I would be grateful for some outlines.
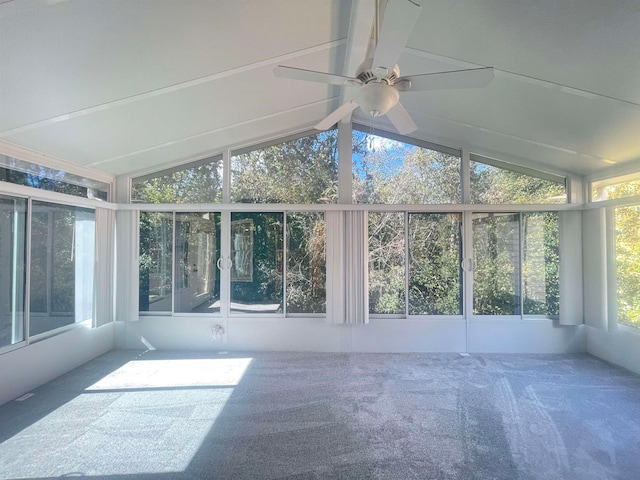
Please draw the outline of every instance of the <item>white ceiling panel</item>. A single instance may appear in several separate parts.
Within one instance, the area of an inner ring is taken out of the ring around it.
[[[41,152],[47,152],[59,158],[64,158],[83,165],[100,163],[107,169],[109,159],[148,149],[212,131],[217,131],[277,113],[281,113],[305,105],[324,101],[333,89],[336,96],[340,90],[320,84],[309,83],[293,88],[289,80],[274,81],[272,72],[275,65],[270,65],[217,80],[95,112],[10,136],[7,140]],[[317,53],[296,64],[328,66],[338,53],[339,48]]]
[[[1,33],[0,51],[2,107],[0,111],[0,130],[6,130],[63,114],[125,98],[247,65],[344,38],[348,32],[348,16],[340,15],[340,4],[350,2],[303,0],[233,1],[173,0],[141,0],[77,1],[71,0],[18,11],[0,18]]]
[[[640,50],[640,37],[636,34],[640,21],[640,2],[635,0],[479,0],[423,0],[423,11],[418,26],[414,29],[407,46],[453,58],[513,72],[631,101],[640,102],[640,62],[633,60]]]

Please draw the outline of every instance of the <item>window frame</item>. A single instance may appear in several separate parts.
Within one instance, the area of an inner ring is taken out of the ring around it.
[[[365,126],[340,123],[338,127],[338,185],[340,202],[331,204],[233,203],[230,198],[230,169],[232,155],[274,145],[316,133],[305,129],[287,136],[275,136],[261,141],[228,146],[222,151],[223,163],[223,203],[215,204],[213,208],[228,214],[235,211],[270,212],[317,211],[327,212],[334,210],[364,210],[370,212],[392,211],[434,213],[461,213],[463,217],[462,236],[463,261],[470,257],[471,233],[470,217],[472,212],[499,212],[510,213],[560,211],[573,210],[581,199],[580,192],[573,196],[572,192],[583,179],[578,176],[555,169],[551,166],[540,164],[540,170],[522,166],[524,160],[503,156],[501,160],[494,160],[495,154],[485,152],[462,145],[458,148],[448,147],[423,139],[410,138],[378,128],[370,132],[376,135],[409,144],[459,156],[461,163],[460,174],[461,204],[352,204],[351,176],[353,170],[352,147],[352,127],[366,133],[372,129]],[[529,174],[538,177],[543,174],[554,180],[562,179],[566,194],[566,203],[548,204],[470,204],[470,162],[472,158],[487,163],[487,158],[494,164],[512,171]],[[463,272],[463,307],[461,315],[407,316],[408,303],[403,314],[370,314],[371,319],[401,319],[405,321],[423,321],[425,317],[436,321],[472,320],[477,321],[504,321],[506,316],[472,316],[473,299],[471,295],[473,283],[468,272]],[[126,204],[119,207],[132,210],[197,211],[212,210],[205,205],[170,204]],[[324,314],[290,314],[285,308],[283,312],[263,315],[252,314],[250,319],[299,318],[306,316],[324,317]],[[555,321],[557,319],[531,314],[512,317],[524,321]],[[247,317],[241,314],[229,314],[228,317],[243,321]]]
[[[97,279],[95,267],[93,275],[92,318],[62,326],[33,335],[29,335],[31,315],[30,304],[31,297],[30,293],[31,287],[31,249],[33,201],[48,203],[56,205],[95,211],[98,207],[114,210],[118,207],[114,204],[95,199],[73,196],[53,191],[39,189],[32,187],[4,182],[0,182],[0,194],[9,197],[20,198],[26,200],[26,205],[25,258],[24,268],[25,272],[25,291],[23,299],[23,322],[24,340],[10,345],[0,346],[0,355],[22,348],[60,334],[80,328],[97,328],[96,321],[97,308],[95,298],[99,280]],[[94,263],[100,254],[97,250],[97,236],[94,251]],[[96,220],[95,226],[96,236],[98,225]]]

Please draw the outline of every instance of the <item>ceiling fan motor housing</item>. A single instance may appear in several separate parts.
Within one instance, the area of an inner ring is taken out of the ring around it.
[[[385,114],[399,102],[399,93],[394,87],[382,82],[372,82],[360,87],[355,98],[357,104],[363,111],[375,117],[380,116]]]
[[[392,86],[400,75],[399,67],[396,64],[389,72],[389,69],[384,67],[378,67],[373,70],[370,59],[360,67],[357,77],[364,85],[373,82],[382,82]]]

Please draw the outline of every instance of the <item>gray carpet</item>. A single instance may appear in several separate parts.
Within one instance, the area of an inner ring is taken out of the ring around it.
[[[640,478],[640,378],[587,355],[342,354],[157,352],[113,351],[34,391],[32,397],[0,406],[0,479],[46,479],[68,477],[100,479],[416,479],[524,479],[628,480]]]

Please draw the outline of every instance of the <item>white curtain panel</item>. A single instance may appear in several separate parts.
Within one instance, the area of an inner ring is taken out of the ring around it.
[[[364,324],[369,322],[368,308],[368,238],[367,211],[345,211],[345,218],[345,301],[345,324]]]
[[[344,304],[345,300],[344,283],[344,212],[338,211],[328,211],[325,213],[326,231],[326,263],[327,285],[327,321],[334,323],[344,323],[345,315]]]
[[[116,271],[117,284],[116,293],[116,320],[123,321],[139,321],[139,262],[139,211],[118,210],[116,214],[116,242],[117,246]]]
[[[95,291],[96,292],[95,301],[96,316],[95,325],[98,326],[111,322],[114,318],[114,272],[115,266],[114,262],[115,248],[115,211],[110,209],[101,208],[97,208],[95,212],[96,252]]]
[[[325,216],[327,229],[327,318],[330,322],[340,324],[363,324],[368,323],[368,245],[367,214],[363,211],[328,211]]]

